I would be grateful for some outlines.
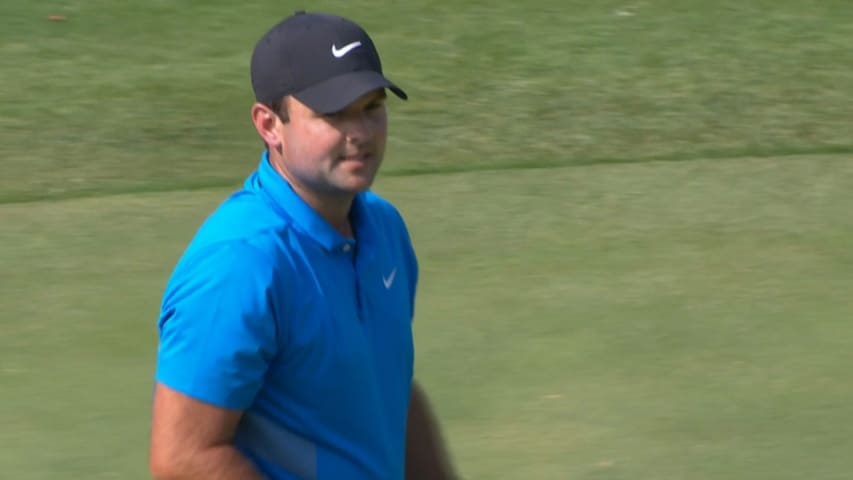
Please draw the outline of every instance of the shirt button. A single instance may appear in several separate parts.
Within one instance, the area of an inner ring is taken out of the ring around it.
[[[349,244],[345,244],[344,246],[343,244],[342,251],[345,252],[349,252],[351,250],[351,246]]]

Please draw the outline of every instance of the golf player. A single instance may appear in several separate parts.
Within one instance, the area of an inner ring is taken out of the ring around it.
[[[390,203],[369,190],[383,159],[387,134],[386,91],[406,100],[404,91],[385,77],[375,45],[361,26],[341,17],[299,11],[274,26],[256,44],[251,60],[251,79],[256,101],[251,110],[252,123],[266,146],[255,172],[205,220],[172,272],[162,300],[149,458],[151,474],[157,479],[240,480],[264,479],[291,480],[425,479],[436,480],[455,478],[439,429],[422,390],[413,381],[414,350],[412,332],[418,264],[403,218]]]

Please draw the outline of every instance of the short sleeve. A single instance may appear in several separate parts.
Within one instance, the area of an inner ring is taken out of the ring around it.
[[[159,322],[159,342],[156,378],[158,382],[196,399],[224,408],[245,409],[250,406],[260,389],[270,364],[278,349],[276,317],[270,300],[274,285],[273,264],[263,252],[243,243],[230,243],[205,248],[183,258],[178,264],[165,291]]]

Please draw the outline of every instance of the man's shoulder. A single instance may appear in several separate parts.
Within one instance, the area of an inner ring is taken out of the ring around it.
[[[234,193],[218,205],[216,209],[207,217],[198,229],[192,242],[191,246],[201,247],[212,244],[240,244],[251,245],[260,250],[271,254],[270,248],[274,246],[274,240],[279,237],[291,227],[290,220],[277,214],[257,193],[245,190],[241,190]]]
[[[369,210],[372,223],[381,231],[389,246],[403,255],[414,259],[415,255],[413,243],[407,226],[403,216],[396,206],[386,199],[372,191],[368,191],[363,194],[362,199],[366,209]]]
[[[405,230],[405,222],[401,213],[397,207],[389,200],[372,191],[367,191],[362,194],[362,200],[367,208],[375,218],[379,218],[384,224],[393,226],[397,228],[401,228]]]
[[[282,244],[280,240],[292,226],[288,219],[276,214],[264,201],[260,196],[250,191],[240,190],[231,195],[217,206],[203,221],[186,247],[181,258],[175,267],[176,271],[193,271],[205,265],[212,268],[220,266],[227,271],[227,265],[243,270],[247,269],[262,270],[271,275],[275,269],[281,266]]]

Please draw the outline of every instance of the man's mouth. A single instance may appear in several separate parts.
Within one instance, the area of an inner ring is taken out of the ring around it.
[[[362,153],[347,154],[340,156],[338,160],[343,161],[359,162],[366,163],[372,158],[372,154],[369,152],[360,152]]]

